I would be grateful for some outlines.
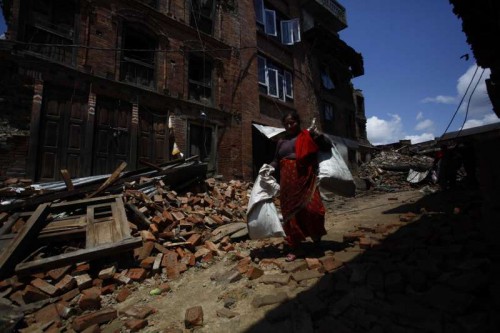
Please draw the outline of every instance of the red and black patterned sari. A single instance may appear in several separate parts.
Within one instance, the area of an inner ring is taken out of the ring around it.
[[[284,158],[280,160],[280,199],[281,209],[285,223],[284,228],[286,235],[286,239],[290,246],[295,247],[308,236],[313,239],[317,239],[326,234],[325,225],[325,209],[321,200],[317,186],[315,170],[317,166],[317,161],[316,154],[319,149],[307,130],[302,130],[299,134],[296,141],[295,148],[296,160]]]

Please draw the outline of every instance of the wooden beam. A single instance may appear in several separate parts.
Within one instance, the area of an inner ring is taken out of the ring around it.
[[[6,234],[8,234],[10,231],[15,222],[17,221],[20,216],[20,214],[18,213],[14,213],[14,214],[10,216],[0,229],[0,236]]]
[[[39,232],[47,225],[45,220],[50,211],[50,202],[39,206],[16,236],[4,250],[0,255],[0,277],[6,276],[13,269],[16,262],[19,262],[23,255],[30,251],[31,246],[38,236]]]
[[[152,168],[158,171],[163,171],[163,169],[159,166],[157,165],[144,160],[139,160],[140,164],[142,164]]]
[[[60,173],[66,185],[68,191],[70,191],[74,190],[74,186],[71,180],[71,178],[68,170],[66,169],[62,169],[61,168]]]
[[[118,167],[102,185],[95,191],[86,197],[90,198],[94,196],[102,191],[112,184],[119,178],[122,171],[127,167],[127,163],[126,162],[122,162]]]
[[[126,202],[125,207],[131,211],[136,218],[137,222],[141,224],[140,225],[147,229],[149,229],[151,222],[135,205],[128,203],[127,204]]]
[[[131,250],[138,247],[142,246],[142,240],[139,236],[135,238],[128,238],[116,243],[100,245],[90,249],[83,249],[51,257],[18,264],[15,268],[16,274],[23,275],[29,274],[41,270],[48,270],[83,261],[89,261],[100,258],[104,258],[119,253]]]

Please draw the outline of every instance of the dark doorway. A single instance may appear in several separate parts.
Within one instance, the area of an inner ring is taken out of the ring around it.
[[[260,169],[264,163],[270,164],[274,158],[276,147],[277,142],[272,140],[268,138],[256,128],[252,125],[252,149],[253,171],[253,178],[256,178]]]

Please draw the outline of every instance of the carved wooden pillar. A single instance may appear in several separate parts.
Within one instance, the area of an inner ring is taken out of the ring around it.
[[[39,142],[40,133],[41,117],[42,108],[43,92],[44,84],[43,80],[39,79],[35,79],[34,86],[34,91],[32,105],[30,124],[30,134],[28,151],[27,168],[27,174],[30,179],[36,180],[36,176],[37,158]]]

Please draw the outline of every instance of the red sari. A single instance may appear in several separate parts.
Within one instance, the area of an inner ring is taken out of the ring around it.
[[[280,162],[280,199],[281,209],[285,223],[284,228],[286,235],[286,239],[290,246],[295,247],[308,236],[314,239],[317,239],[326,234],[325,226],[325,209],[321,200],[319,192],[317,188],[315,171],[317,164],[316,154],[319,149],[307,130],[302,130],[299,134],[296,141],[295,148],[296,160],[282,158]]]

